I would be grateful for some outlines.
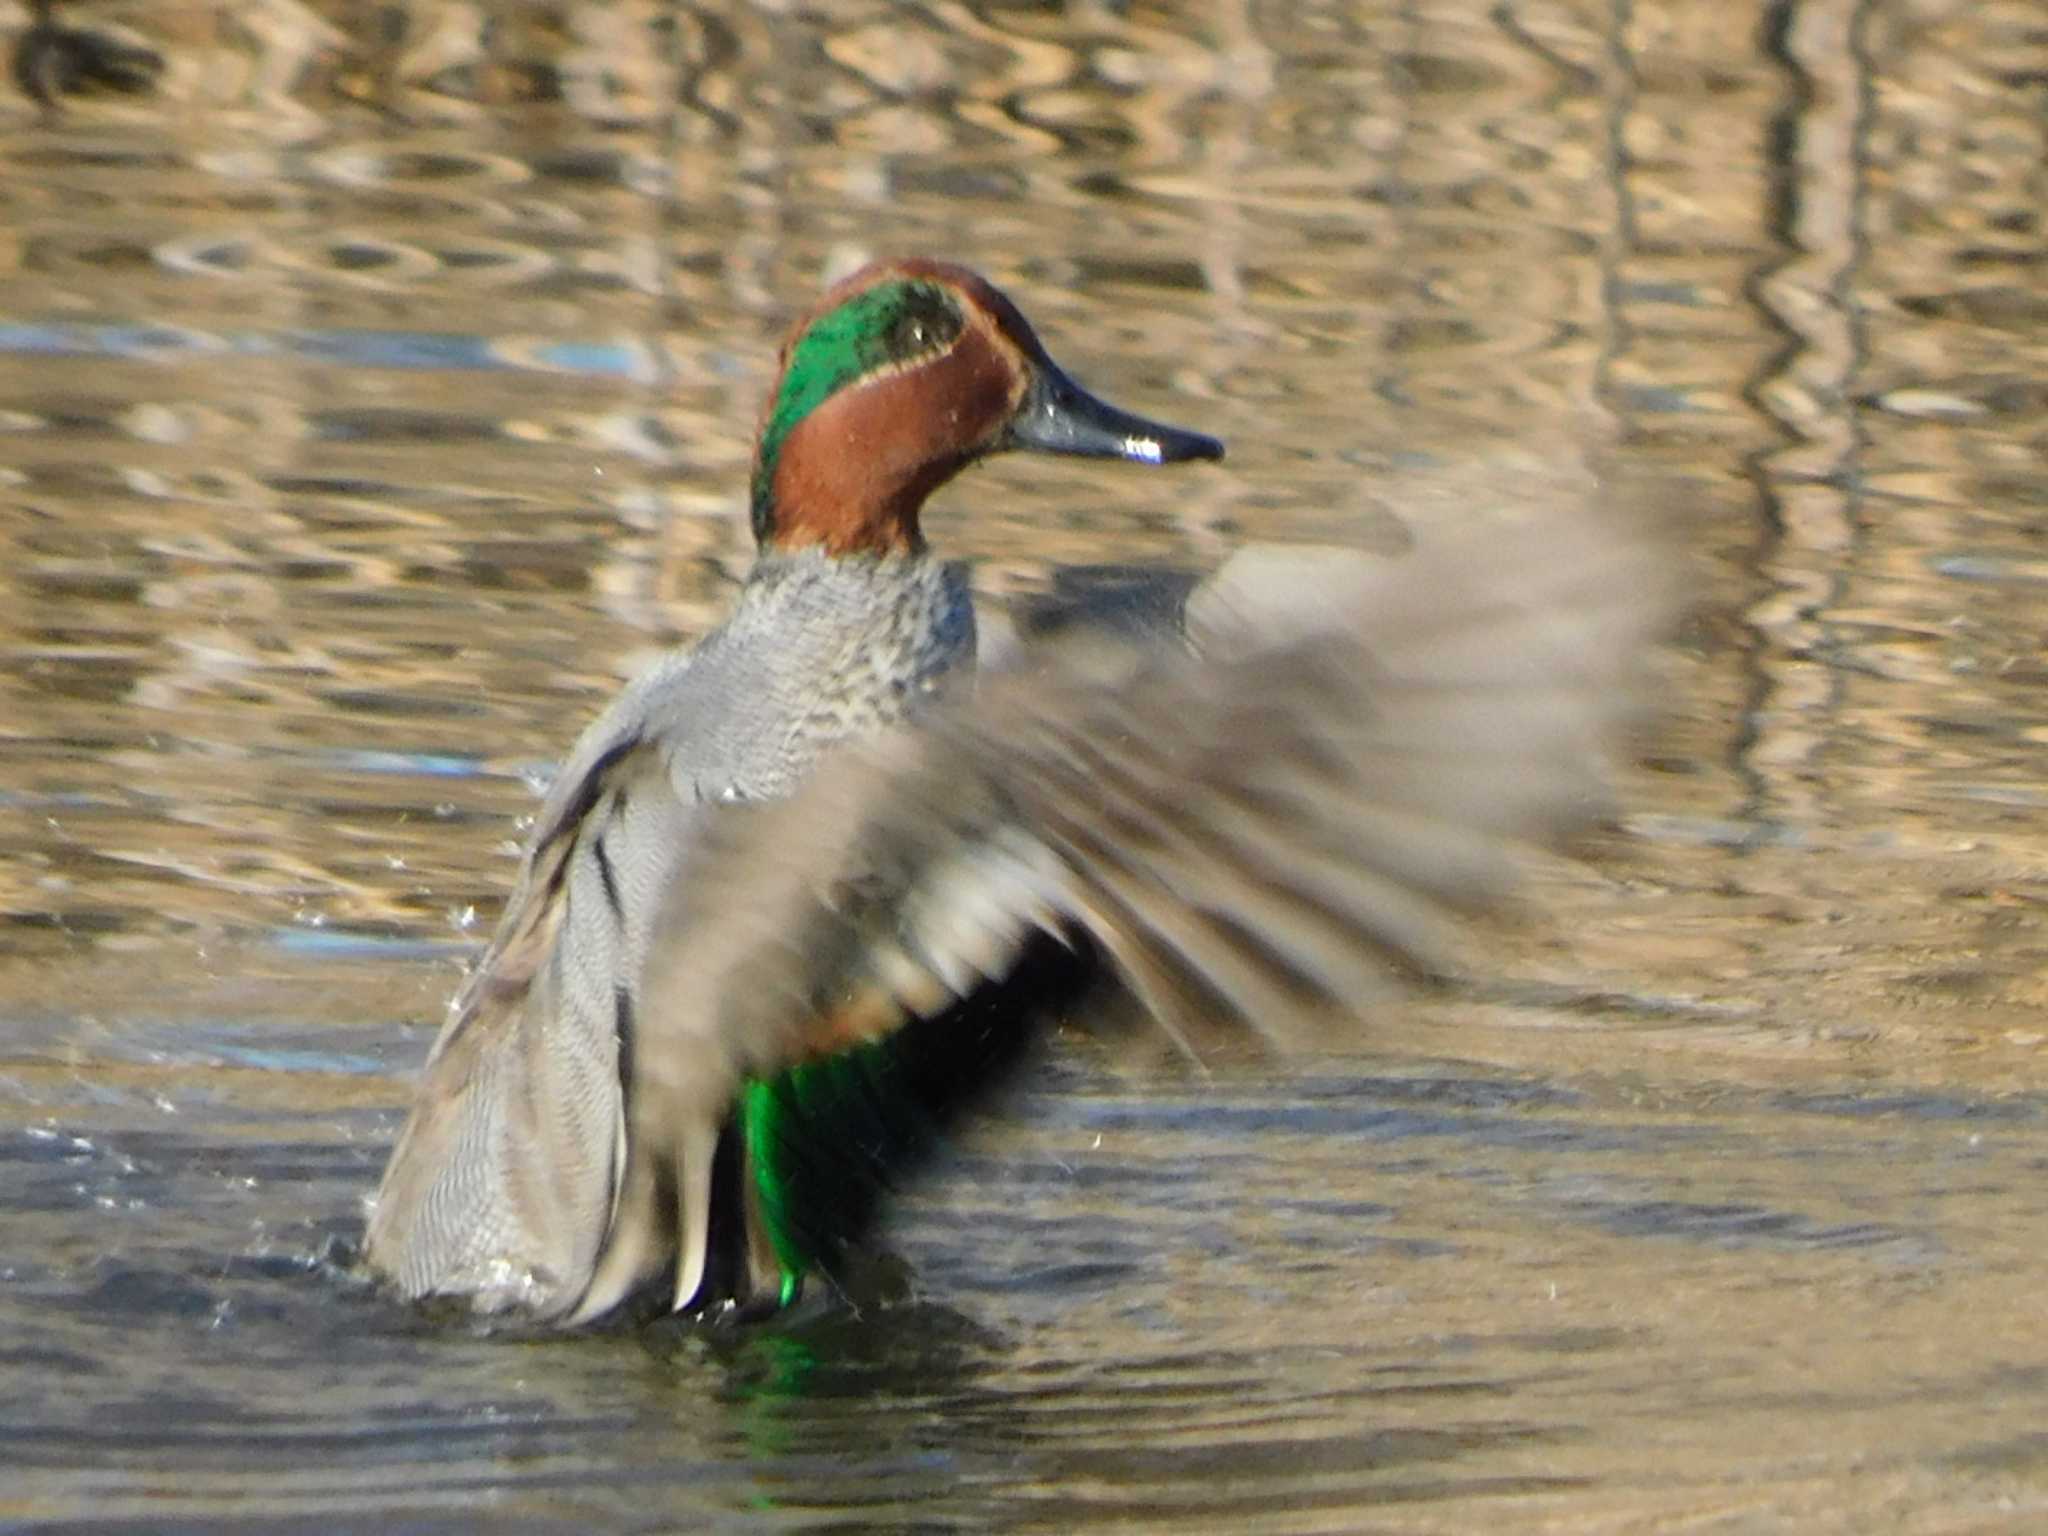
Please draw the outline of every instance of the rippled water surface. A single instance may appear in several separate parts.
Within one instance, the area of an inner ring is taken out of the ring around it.
[[[44,62],[0,89],[0,1528],[126,1530],[1987,1531],[2048,1525],[2048,1052],[2043,684],[2048,681],[2048,35],[2034,0],[1339,4],[467,4],[449,0],[64,0],[57,19],[158,55],[145,89],[31,97],[71,47],[0,5],[0,39]],[[1210,567],[1246,538],[1398,546],[1404,528],[1471,497],[1594,495],[1668,529],[1697,605],[1660,661],[1672,715],[1625,773],[1625,822],[1537,878],[1520,915],[1474,933],[1474,986],[1387,1007],[1354,1053],[1212,1084],[1133,1078],[1069,1049],[900,1211],[898,1302],[767,1332],[516,1341],[412,1316],[361,1290],[340,1266],[447,993],[503,900],[537,775],[651,651],[713,623],[748,557],[740,483],[779,328],[822,282],[875,253],[950,254],[1006,286],[1070,368],[1109,397],[1226,437],[1228,463],[1166,476],[1042,460],[993,463],[944,493],[927,526],[993,601],[1042,590],[1074,566]]]

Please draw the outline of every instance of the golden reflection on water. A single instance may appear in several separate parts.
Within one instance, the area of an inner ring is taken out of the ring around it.
[[[0,1155],[13,1168],[0,1273],[0,1521],[482,1519],[501,1529],[780,1521],[831,1510],[855,1528],[1401,1529],[2028,1529],[2048,1497],[2040,1435],[2048,1357],[2034,1296],[2044,1235],[2041,516],[2048,503],[2045,46],[2032,4],[1362,4],[524,5],[76,0],[59,14],[162,55],[154,90],[0,102]],[[1473,496],[1596,495],[1671,530],[1699,604],[1660,664],[1674,710],[1627,777],[1628,819],[1584,859],[1544,870],[1523,919],[1477,936],[1478,987],[1390,1012],[1357,1058],[1199,1095],[1077,1068],[1036,1089],[903,1214],[920,1304],[773,1338],[515,1344],[425,1328],[307,1268],[327,1235],[350,1232],[447,989],[508,883],[532,778],[650,650],[711,624],[748,555],[739,488],[778,327],[821,283],[871,254],[917,249],[966,260],[1014,293],[1067,366],[1109,396],[1224,436],[1230,461],[1184,477],[999,461],[945,495],[929,532],[1001,596],[1094,562],[1207,568],[1245,538],[1400,544],[1403,527]]]

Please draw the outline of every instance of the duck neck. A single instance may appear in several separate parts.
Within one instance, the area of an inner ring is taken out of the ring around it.
[[[739,603],[723,633],[727,645],[753,634],[773,642],[763,648],[799,674],[845,666],[849,657],[860,657],[862,669],[880,663],[880,675],[894,679],[935,675],[974,653],[974,613],[967,569],[924,552],[883,555],[832,556],[816,546],[791,550],[763,547],[742,588]]]
[[[799,474],[755,478],[751,507],[752,528],[761,556],[815,549],[832,556],[922,554],[926,547],[919,522],[923,504],[933,485],[851,483],[843,470],[832,480],[812,479]]]

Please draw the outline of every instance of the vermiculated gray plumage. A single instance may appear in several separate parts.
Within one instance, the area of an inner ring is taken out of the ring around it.
[[[927,702],[948,670],[973,653],[973,613],[963,571],[924,556],[832,557],[816,551],[763,556],[729,621],[694,650],[669,656],[630,685],[586,731],[556,777],[492,946],[459,995],[430,1057],[417,1105],[387,1168],[366,1238],[367,1258],[407,1296],[468,1295],[479,1312],[516,1308],[545,1319],[573,1306],[588,1283],[609,1222],[623,1167],[626,1087],[640,1055],[638,982],[662,892],[687,876],[702,825],[734,804],[789,794],[834,743],[882,728]]]

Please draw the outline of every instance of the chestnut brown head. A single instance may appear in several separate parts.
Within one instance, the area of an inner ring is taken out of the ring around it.
[[[1087,394],[1054,364],[1023,317],[1001,292],[964,268],[920,259],[870,265],[833,287],[793,330],[782,351],[780,372],[759,432],[752,481],[752,523],[762,548],[822,547],[835,554],[920,548],[919,512],[926,497],[965,466],[988,454],[1014,448],[1157,464],[1223,457],[1218,440],[1128,414]]]

